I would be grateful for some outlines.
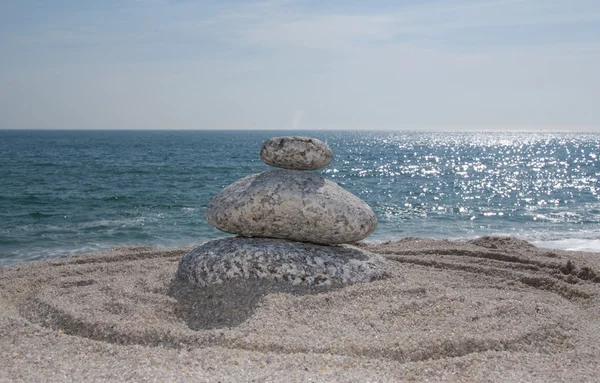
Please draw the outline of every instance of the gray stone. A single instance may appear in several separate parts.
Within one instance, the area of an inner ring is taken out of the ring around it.
[[[332,160],[333,155],[331,150],[326,143],[314,138],[298,136],[284,136],[269,139],[264,143],[260,153],[260,158],[268,165],[281,168],[296,170],[314,170],[319,169],[329,164]]]
[[[180,262],[178,270],[178,277],[193,284],[205,286],[237,279],[264,279],[272,281],[288,282],[293,285],[328,286],[338,286],[372,281],[386,276],[385,261],[381,256],[350,246],[323,246],[277,239],[229,237],[208,242],[187,253]]]
[[[206,217],[208,223],[222,231],[247,237],[264,237],[279,238],[319,244],[331,244],[354,243],[370,235],[376,229],[377,219],[371,208],[360,199],[331,181],[312,173],[293,170],[275,170],[248,176],[224,188],[207,206]]]

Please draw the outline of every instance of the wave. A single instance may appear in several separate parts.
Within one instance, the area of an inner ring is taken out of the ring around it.
[[[53,214],[44,213],[37,211],[27,214],[30,216],[30,217],[38,219],[49,217],[53,217]]]
[[[557,249],[564,250],[579,251],[596,252],[600,252],[600,239],[586,239],[570,238],[568,239],[563,239],[540,241],[532,241],[532,243],[538,247]]]

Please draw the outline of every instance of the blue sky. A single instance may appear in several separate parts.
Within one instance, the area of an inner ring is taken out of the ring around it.
[[[547,131],[600,131],[600,0],[540,0],[310,1],[284,0],[234,1],[142,0],[54,1],[4,0],[0,2],[0,129],[364,129]]]

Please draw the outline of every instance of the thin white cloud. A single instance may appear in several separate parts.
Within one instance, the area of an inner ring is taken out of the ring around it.
[[[92,44],[138,43],[147,40],[153,41],[158,37],[176,40],[183,38],[210,39],[216,43],[257,46],[289,47],[329,50],[339,50],[355,45],[368,45],[395,41],[420,43],[429,41],[433,44],[450,39],[449,33],[459,34],[477,34],[477,29],[494,27],[505,28],[517,26],[554,25],[582,22],[600,22],[600,8],[592,2],[577,0],[570,3],[560,3],[537,0],[503,0],[472,2],[462,1],[445,1],[437,3],[420,3],[405,6],[400,5],[394,10],[378,11],[376,7],[364,13],[331,9],[325,12],[316,12],[296,0],[268,0],[240,3],[217,3],[210,7],[197,3],[179,3],[166,0],[132,0],[137,3],[159,5],[154,11],[140,12],[134,24],[130,28],[113,30],[113,25],[98,21],[89,24],[89,20],[72,17],[51,22],[37,26],[31,33],[17,37],[20,43],[68,43],[87,42]],[[136,12],[130,10],[134,18]],[[94,17],[100,21],[104,17]]]
[[[524,47],[520,40],[502,36],[481,36],[483,49],[460,43],[462,39],[479,34],[488,27],[506,28],[525,25],[544,25],[551,29],[579,21],[596,20],[600,7],[596,3],[577,0],[571,3],[535,0],[447,1],[401,5],[384,11],[372,5],[363,13],[344,8],[344,4],[318,11],[299,1],[269,0],[258,2],[164,2],[129,5],[115,13],[92,11],[48,21],[23,31],[23,39],[5,49],[12,66],[5,59],[0,65],[0,84],[11,84],[0,91],[0,127],[58,127],[185,129],[276,129],[296,127],[308,129],[398,129],[466,129],[519,127],[588,129],[595,126],[600,129],[600,111],[595,104],[600,97],[600,40],[565,42],[541,35]]]
[[[244,37],[251,43],[260,44],[276,44],[290,46],[298,46],[307,48],[330,49],[337,49],[346,45],[362,41],[366,43],[392,41],[394,37],[393,27],[394,19],[386,15],[367,16],[345,15],[331,15],[329,16],[313,16],[303,19],[279,21],[271,21],[247,30]]]
[[[421,40],[437,36],[444,36],[450,31],[454,31],[483,28],[566,24],[571,23],[600,21],[600,11],[597,5],[588,4],[578,7],[576,3],[559,5],[541,1],[507,0],[486,2],[448,2],[400,7],[395,11],[378,12],[374,11],[365,14],[331,13],[315,15],[310,13],[291,13],[279,12],[267,17],[262,18],[260,23],[255,23],[245,27],[244,36],[250,43],[287,45],[319,49],[329,49],[359,42],[366,44],[389,41],[399,38],[403,41]]]

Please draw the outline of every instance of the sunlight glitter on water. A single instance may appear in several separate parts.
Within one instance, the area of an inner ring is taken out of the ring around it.
[[[209,200],[225,186],[244,176],[269,169],[258,157],[262,142],[275,135],[291,134],[308,135],[327,141],[334,153],[333,163],[317,173],[338,183],[367,202],[378,216],[379,226],[369,240],[385,240],[408,236],[460,239],[486,235],[512,235],[542,243],[576,241],[594,243],[600,239],[600,134],[348,132],[270,132],[266,131],[212,132],[0,132],[0,178],[3,182],[0,197],[0,258],[36,258],[62,251],[69,253],[74,249],[103,248],[121,244],[184,245],[226,235],[207,225],[204,219],[204,209]]]

